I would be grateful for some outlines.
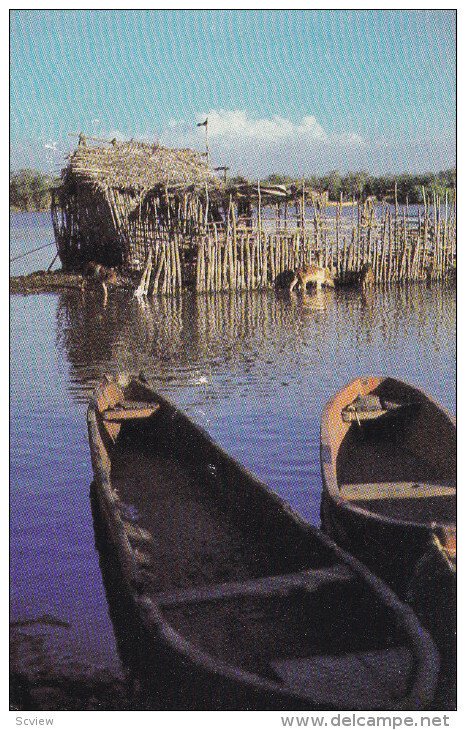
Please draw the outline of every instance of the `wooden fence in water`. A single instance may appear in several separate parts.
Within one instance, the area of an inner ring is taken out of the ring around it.
[[[285,286],[296,269],[312,264],[330,268],[340,284],[354,283],[363,266],[367,263],[372,267],[376,283],[397,283],[427,279],[438,280],[447,279],[456,269],[456,200],[434,196],[412,211],[414,206],[402,205],[375,204],[371,201],[355,205],[351,210],[342,203],[331,206],[316,203],[311,209],[313,215],[305,217],[306,205],[296,206],[296,218],[284,220],[266,218],[259,199],[256,219],[247,226],[237,219],[235,207],[231,199],[225,223],[209,223],[189,243],[179,234],[173,234],[153,252],[153,272],[150,289],[155,293],[172,294],[189,283],[199,292],[261,289],[281,284]]]

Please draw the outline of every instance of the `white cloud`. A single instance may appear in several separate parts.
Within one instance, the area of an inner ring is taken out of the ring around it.
[[[297,123],[278,114],[261,119],[253,119],[244,110],[236,109],[231,111],[211,109],[207,114],[197,114],[197,121],[203,121],[207,117],[209,121],[209,138],[228,144],[251,140],[261,143],[279,143],[294,141],[298,139],[309,144],[320,142],[344,141],[351,144],[359,144],[363,141],[358,134],[334,135],[328,135],[313,115],[305,116]],[[185,120],[179,121],[172,118],[164,135],[164,141],[168,144],[168,137],[188,143],[199,139],[199,132],[194,123],[188,125]]]
[[[455,165],[455,129],[446,130],[442,136],[407,137],[401,140],[374,136],[365,138],[350,129],[339,133],[326,131],[313,114],[306,115],[296,122],[280,115],[274,115],[268,118],[253,118],[244,110],[212,110],[200,113],[189,120],[172,119],[160,135],[160,142],[168,146],[187,147],[203,151],[205,143],[205,128],[196,128],[196,122],[203,122],[208,116],[209,124],[208,130],[211,158],[214,165],[227,164],[230,168],[230,174],[241,173],[252,179],[275,172],[298,176],[303,175],[322,174],[338,168],[342,173],[364,169],[374,174],[410,172],[415,173],[448,168]]]
[[[275,114],[271,118],[253,119],[249,118],[246,112],[241,110],[227,111],[222,110],[218,111],[213,110],[208,113],[209,131],[213,139],[235,140],[240,139],[276,143],[297,136],[304,137],[311,141],[326,139],[326,134],[313,115],[304,117],[299,124],[295,124],[290,120]]]
[[[294,173],[304,172],[316,157],[325,156],[325,152],[338,147],[346,150],[363,145],[363,140],[359,135],[350,132],[343,134],[329,134],[312,114],[304,116],[297,122],[279,115],[274,115],[268,118],[251,118],[245,110],[212,110],[207,113],[200,113],[193,122],[171,120],[161,136],[161,143],[169,145],[202,149],[204,145],[204,129],[196,128],[196,121],[203,122],[207,116],[209,121],[208,132],[212,158],[216,162],[228,162],[233,169],[251,175],[279,170]]]

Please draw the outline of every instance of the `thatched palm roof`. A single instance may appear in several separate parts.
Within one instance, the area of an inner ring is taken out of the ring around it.
[[[80,144],[70,158],[69,164],[64,171],[64,176],[73,178],[77,182],[88,183],[101,188],[131,189],[137,191],[147,191],[159,185],[169,188],[187,188],[191,187],[205,189],[206,183],[210,189],[221,189],[222,183],[208,167],[205,157],[199,153],[189,149],[174,149],[132,141],[130,142],[115,142],[99,147]]]

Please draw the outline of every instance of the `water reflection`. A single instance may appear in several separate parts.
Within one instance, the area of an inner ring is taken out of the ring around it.
[[[373,367],[383,370],[386,349],[404,343],[407,362],[413,350],[425,348],[437,352],[449,344],[445,338],[454,338],[455,318],[455,297],[453,291],[444,287],[411,286],[402,288],[377,288],[363,295],[357,292],[323,290],[301,296],[255,292],[161,298],[140,302],[121,292],[113,293],[106,308],[95,294],[79,295],[72,291],[59,294],[57,313],[57,345],[64,352],[72,367],[73,392],[80,397],[106,372],[141,371],[160,384],[188,385],[208,382],[213,370],[241,367],[244,373],[278,370],[286,376],[297,362],[310,357],[314,363],[340,368],[348,358],[348,372],[353,370],[349,357],[359,361],[375,346],[379,352],[379,358],[374,358]]]
[[[302,295],[302,306],[304,310],[323,312],[330,304],[333,293],[327,289],[316,289],[313,294],[307,292]]]

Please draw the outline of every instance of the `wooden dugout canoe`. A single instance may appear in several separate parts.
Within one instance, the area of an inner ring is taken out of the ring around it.
[[[407,597],[416,566],[437,542],[445,556],[453,563],[456,559],[456,426],[450,415],[421,390],[392,378],[367,377],[354,380],[336,394],[324,408],[321,425],[321,462],[323,482],[322,505],[322,526],[341,545],[356,555],[392,585],[402,597]]]
[[[401,603],[387,586],[315,528],[305,523],[279,498],[216,445],[208,435],[177,408],[139,379],[107,380],[98,387],[88,409],[89,439],[99,508],[121,569],[122,583],[139,616],[147,648],[157,659],[158,671],[176,691],[176,708],[231,709],[371,709],[418,709],[429,705],[436,687],[438,656],[428,633],[422,629],[410,608]]]

